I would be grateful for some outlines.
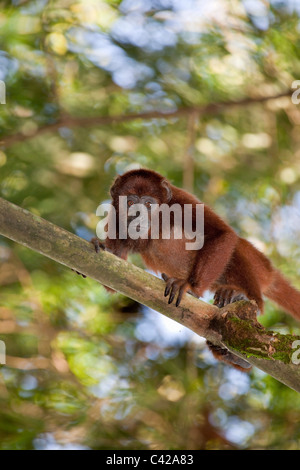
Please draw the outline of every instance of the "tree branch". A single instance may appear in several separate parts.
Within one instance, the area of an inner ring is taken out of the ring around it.
[[[107,252],[96,254],[91,244],[71,233],[5,200],[0,197],[0,234],[50,258],[70,268],[74,269],[115,290],[161,313],[187,327],[199,335],[218,345],[225,345],[233,352],[300,393],[300,367],[291,361],[292,355],[296,350],[292,348],[292,343],[300,337],[289,335],[282,335],[265,330],[256,320],[257,308],[255,303],[242,301],[220,309],[188,295],[183,299],[180,307],[176,308],[173,304],[168,305],[163,295],[165,285],[163,281],[141,269]]]
[[[185,116],[190,114],[203,115],[214,114],[222,111],[227,108],[242,107],[257,103],[262,103],[271,100],[277,99],[291,95],[291,91],[287,90],[278,94],[269,96],[262,96],[245,98],[237,101],[228,101],[213,103],[203,106],[190,106],[179,108],[173,111],[153,111],[141,113],[137,113],[108,116],[76,117],[68,115],[62,116],[57,122],[39,127],[35,132],[29,135],[21,132],[7,136],[2,137],[0,141],[0,146],[8,147],[13,144],[25,141],[43,134],[47,132],[56,131],[63,127],[86,127],[104,125],[109,125],[133,121],[139,119],[145,120],[154,119],[167,119]]]

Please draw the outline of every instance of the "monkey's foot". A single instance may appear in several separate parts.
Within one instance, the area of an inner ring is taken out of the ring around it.
[[[179,306],[182,299],[183,295],[187,290],[189,288],[189,284],[186,280],[174,278],[170,278],[164,273],[162,273],[162,279],[166,282],[166,286],[164,294],[165,297],[169,296],[168,304],[172,303],[178,292],[178,294],[175,306],[177,307]]]
[[[224,288],[219,288],[215,293],[214,297],[214,301],[213,304],[220,308],[224,307],[229,304],[242,300],[247,300],[247,297],[242,293],[238,291],[232,289]]]
[[[232,353],[228,349],[224,347],[217,346],[208,341],[207,340],[207,345],[212,352],[215,358],[224,362],[242,371],[247,372],[251,371],[251,365],[246,361]],[[215,292],[213,304],[220,308],[225,307],[225,306],[238,301],[247,299],[247,297],[242,293],[233,289],[228,288],[220,288]]]

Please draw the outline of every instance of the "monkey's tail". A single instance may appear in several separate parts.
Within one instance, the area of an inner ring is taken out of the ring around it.
[[[286,311],[293,315],[296,319],[300,320],[300,291],[290,285],[290,284],[279,271],[275,270],[272,281],[264,293],[267,297],[274,301],[278,304]]]

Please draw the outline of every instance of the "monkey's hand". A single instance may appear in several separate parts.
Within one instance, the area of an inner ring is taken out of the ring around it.
[[[93,237],[90,242],[92,243],[95,249],[96,253],[99,253],[101,249],[102,249],[104,252],[106,248],[104,243],[102,243],[97,237]]]
[[[185,280],[181,279],[173,278],[168,277],[165,273],[162,273],[162,279],[166,282],[166,286],[164,294],[165,297],[169,296],[168,304],[172,303],[178,292],[178,294],[175,306],[177,307],[179,306],[182,299],[183,295],[190,287],[189,283]]]
[[[100,251],[100,249],[105,250],[105,246],[97,237],[93,237],[90,242],[92,243],[95,249],[96,253],[99,253]],[[75,273],[83,277],[83,278],[87,278],[85,277],[87,276],[73,269],[71,270],[75,272]]]
[[[92,243],[95,249],[96,253],[99,253],[100,251],[101,250],[106,251],[106,247],[104,243],[100,241],[97,237],[95,237],[91,239],[91,243]],[[103,286],[107,292],[112,293],[116,293],[116,291],[106,286]]]

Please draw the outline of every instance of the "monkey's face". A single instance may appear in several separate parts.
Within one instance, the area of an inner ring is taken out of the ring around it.
[[[137,232],[139,232],[141,238],[148,238],[154,217],[152,216],[157,212],[160,205],[171,202],[172,194],[172,189],[168,182],[160,175],[152,171],[140,169],[142,170],[132,170],[116,178],[114,183],[110,190],[114,206],[117,211],[122,232],[128,231],[129,238],[137,239]],[[154,223],[158,226],[158,220]]]
[[[138,212],[141,208],[145,215],[146,213],[149,220],[151,212],[151,211],[159,202],[156,198],[149,196],[146,195],[140,196],[132,194],[127,196],[127,217],[128,221],[132,221],[135,217],[135,215],[132,215],[133,211],[132,209],[136,209]],[[136,205],[136,207],[135,208],[132,206]]]
[[[160,201],[153,197],[148,195],[144,195],[140,196],[135,194],[127,195],[126,205],[127,205],[126,211],[127,221],[127,227],[136,228],[139,233],[144,232],[145,235],[149,233],[151,226],[151,217],[156,209],[158,208]]]

